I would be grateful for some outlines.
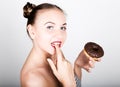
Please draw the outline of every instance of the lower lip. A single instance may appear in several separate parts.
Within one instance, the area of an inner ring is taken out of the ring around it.
[[[55,44],[51,44],[52,47],[55,47]],[[61,44],[59,44],[59,47],[61,47]]]

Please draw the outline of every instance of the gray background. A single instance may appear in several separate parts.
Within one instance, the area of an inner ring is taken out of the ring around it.
[[[120,71],[119,65],[120,59],[120,31],[119,33],[120,25],[120,0],[63,0],[10,0],[12,1],[5,0],[1,0],[0,3],[0,87],[20,87],[20,82],[19,78],[20,74],[20,70],[30,50],[32,45],[31,41],[27,35],[26,30],[26,20],[22,15],[22,9],[23,7],[26,3],[28,1],[38,4],[44,2],[49,2],[54,3],[58,5],[66,11],[67,15],[68,29],[67,28],[68,34],[68,38],[63,48],[62,48],[65,55],[67,59],[71,61],[73,63],[75,59],[79,53],[83,48],[84,44],[89,41],[93,41],[98,43],[99,44],[104,48],[105,54],[100,63],[96,63],[96,67],[94,69],[93,68],[91,73],[87,73],[87,72],[83,70],[82,85],[84,87],[119,87],[120,85],[120,79],[119,75]]]

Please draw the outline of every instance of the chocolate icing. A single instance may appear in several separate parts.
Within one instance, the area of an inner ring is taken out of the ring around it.
[[[99,58],[103,56],[104,54],[103,48],[99,45],[97,43],[91,42],[89,42],[85,44],[84,48],[87,54],[93,58]]]

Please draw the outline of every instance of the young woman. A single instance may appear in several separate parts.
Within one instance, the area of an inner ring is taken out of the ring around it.
[[[76,76],[80,79],[77,80],[81,79],[81,68],[83,68],[89,71],[89,67],[90,68],[94,66],[94,60],[87,60],[87,64],[83,58],[79,58],[79,55],[77,59],[76,58],[74,69],[70,62],[66,59],[65,58],[61,50],[61,48],[63,45],[66,39],[67,34],[66,31],[66,25],[67,27],[66,18],[64,12],[61,8],[55,5],[47,3],[45,3],[38,5],[37,6],[28,2],[24,7],[23,9],[24,13],[24,17],[28,19],[27,24],[27,32],[31,39],[33,44],[33,46],[29,54],[23,67],[21,71],[21,86],[24,87],[76,87],[76,82],[74,77]],[[91,63],[90,61],[91,61],[93,62]]]

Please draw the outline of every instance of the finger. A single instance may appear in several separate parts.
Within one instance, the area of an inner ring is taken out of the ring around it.
[[[64,60],[64,56],[58,44],[56,44],[55,46],[56,52],[57,61],[58,60]]]
[[[84,68],[87,72],[91,72],[91,68],[88,66],[84,66]]]
[[[60,49],[59,44],[55,44],[56,53],[58,56],[58,53],[61,57],[62,55],[62,53]]]
[[[89,61],[89,66],[92,68],[96,67],[95,66],[95,62],[91,61]]]
[[[100,62],[101,60],[101,58],[99,58],[98,57],[97,62]]]
[[[47,59],[48,62],[52,70],[55,75],[57,74],[57,70],[52,60],[51,59]]]
[[[91,73],[89,72],[91,72],[91,68],[90,68],[86,70],[88,71],[87,72]]]
[[[92,57],[88,57],[88,62],[95,63],[96,62]]]
[[[95,62],[94,58],[90,57],[89,56],[89,61]]]
[[[51,57],[51,59],[53,62],[56,67],[57,61],[56,54],[54,53]]]

